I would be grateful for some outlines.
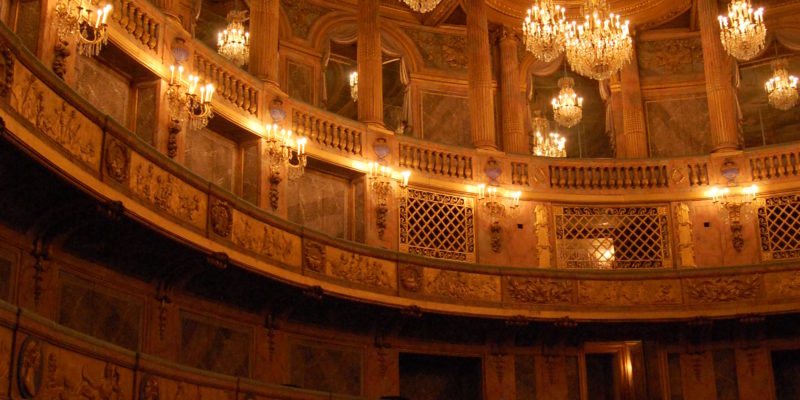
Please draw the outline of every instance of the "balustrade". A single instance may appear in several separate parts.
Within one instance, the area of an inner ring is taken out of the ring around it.
[[[399,166],[434,175],[469,180],[473,177],[472,167],[473,161],[472,156],[463,154],[465,152],[443,150],[431,148],[419,144],[401,143],[399,146]]]
[[[776,149],[765,154],[761,151],[755,154],[748,154],[747,156],[751,173],[751,179],[754,181],[762,181],[772,179],[791,177],[797,177],[800,173],[800,152],[787,149]]]
[[[163,16],[161,14],[150,7],[143,6],[130,0],[112,0],[113,11],[111,15],[111,20],[135,39],[140,44],[152,51],[157,53],[159,48],[161,29],[161,23],[156,19],[156,15],[160,20]]]
[[[311,142],[323,147],[340,151],[353,155],[362,155],[362,136],[363,128],[357,127],[355,123],[351,124],[344,123],[333,116],[324,116],[318,113],[296,107],[292,111],[292,129],[296,134],[308,138]]]
[[[644,189],[667,188],[669,184],[666,165],[608,165],[602,166],[580,165],[576,164],[569,165],[550,165],[550,186],[555,188],[574,189]]]
[[[200,76],[212,83],[216,88],[215,94],[221,97],[239,109],[252,115],[258,115],[259,91],[256,86],[261,84],[252,79],[246,79],[243,72],[239,71],[237,67],[227,62],[219,63],[212,59],[218,56],[211,54],[201,54],[200,46],[197,46],[194,61],[194,71]]]

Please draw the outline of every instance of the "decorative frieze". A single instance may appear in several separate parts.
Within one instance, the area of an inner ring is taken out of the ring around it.
[[[382,289],[395,289],[397,282],[395,268],[395,264],[391,262],[344,251],[333,247],[326,248],[326,273],[330,276],[350,282]]]
[[[572,281],[541,278],[507,278],[505,288],[507,296],[513,301],[522,303],[543,304],[560,304],[573,302],[574,294],[574,285]]]
[[[269,225],[239,211],[234,209],[233,216],[232,232],[231,237],[234,244],[246,250],[266,257],[296,268],[300,268],[302,260],[300,238]]]
[[[578,300],[580,304],[590,304],[614,306],[651,305],[676,305],[682,303],[680,281],[676,280],[638,280],[633,281],[591,280],[581,280],[578,286]]]
[[[473,300],[495,302],[501,302],[501,284],[499,276],[470,273],[458,271],[444,270],[440,270],[429,268],[423,268],[423,281],[424,293],[430,295],[458,300]]]
[[[206,225],[207,195],[147,160],[137,153],[132,152],[130,164],[131,176],[129,180],[129,188],[133,194],[156,208],[169,214],[200,229],[204,229]]]
[[[744,275],[732,277],[715,277],[700,279],[689,279],[685,281],[687,293],[691,302],[696,303],[722,303],[755,299],[760,296],[761,288],[761,280],[759,275]]]

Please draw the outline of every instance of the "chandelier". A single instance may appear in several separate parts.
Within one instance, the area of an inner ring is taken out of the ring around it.
[[[540,61],[549,62],[553,60],[563,51],[565,42],[565,31],[566,27],[565,8],[554,4],[552,0],[537,0],[531,8],[527,10],[527,15],[523,23],[523,40],[527,51],[532,52]]]
[[[552,132],[545,136],[541,132],[537,131],[535,137],[533,154],[536,156],[547,157],[556,157],[561,158],[566,157],[565,143],[566,139],[557,133]]]
[[[735,0],[728,4],[728,16],[719,16],[720,34],[722,45],[729,54],[742,61],[751,59],[763,50],[765,44],[766,28],[763,19],[763,7],[757,10],[753,10],[749,0]]]
[[[797,87],[798,81],[797,77],[788,75],[787,68],[787,61],[784,59],[777,59],[772,63],[773,75],[765,84],[765,89],[768,95],[769,104],[777,109],[785,111],[790,109],[797,105],[798,99],[798,91]]]
[[[73,36],[77,36],[77,47],[79,54],[91,57],[99,54],[103,45],[107,43],[108,38],[107,25],[106,21],[112,9],[111,4],[100,7],[94,2],[90,0],[86,3],[82,0],[58,0],[55,7],[55,16],[54,23],[59,41],[68,42]]]
[[[218,52],[238,66],[242,66],[248,62],[249,58],[249,33],[244,30],[244,23],[247,19],[246,14],[246,10],[239,11],[235,9],[227,14],[227,19],[228,23],[227,28],[218,34]]]
[[[629,33],[629,22],[620,23],[620,16],[610,12],[606,0],[587,0],[584,4],[585,21],[579,25],[575,20],[566,26],[566,40],[565,44],[566,56],[573,70],[584,76],[598,80],[606,80],[622,68],[623,64],[630,61],[632,53],[632,40]],[[604,15],[608,15],[607,19],[601,19]]]
[[[413,11],[421,13],[426,13],[432,11],[442,0],[403,0],[404,3]]]
[[[552,102],[554,114],[554,119],[559,125],[570,128],[576,125],[582,118],[582,97],[578,97],[574,90],[574,80],[570,77],[565,77],[558,79],[558,85],[560,90],[557,98],[553,98]]]
[[[544,132],[548,132],[550,129],[550,124],[548,120],[542,116],[541,110],[536,109],[538,110],[534,110],[534,114],[531,120],[531,126],[532,128],[529,134],[529,148],[532,155],[537,155],[537,135],[540,136]]]
[[[208,122],[213,116],[213,112],[211,101],[214,92],[214,88],[212,84],[199,85],[199,77],[194,75],[188,75],[188,85],[183,84],[182,77],[184,68],[180,66],[176,69],[175,66],[170,66],[170,80],[166,94],[168,105],[168,111],[171,119],[181,122],[189,121],[189,126],[191,130],[199,130],[207,126]],[[175,74],[176,70],[178,71],[177,80]]]
[[[349,77],[350,93],[351,97],[355,103],[358,99],[358,73],[356,72],[352,72]]]

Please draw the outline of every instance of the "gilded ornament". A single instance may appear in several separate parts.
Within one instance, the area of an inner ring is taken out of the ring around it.
[[[508,294],[516,301],[524,303],[544,304],[571,303],[573,296],[573,287],[570,281],[538,278],[508,278],[507,285]]]
[[[37,396],[42,383],[43,367],[43,350],[40,340],[32,336],[28,336],[24,341],[20,349],[20,355],[18,361],[17,381],[20,394],[24,399],[31,399]]]
[[[446,270],[438,270],[425,268],[423,272],[424,289],[427,294],[442,296],[460,300],[500,301],[500,282],[498,276],[494,276]]]
[[[205,228],[205,218],[200,218],[206,214],[206,195],[136,154],[131,153],[131,166],[132,174],[129,185],[133,193],[138,197],[150,203],[159,209],[173,216],[190,223],[199,228]]]
[[[210,221],[213,232],[217,235],[223,237],[229,237],[232,229],[233,215],[231,207],[229,203],[225,201],[214,199],[210,211]]]
[[[636,305],[658,305],[681,304],[679,284],[678,280],[629,281],[594,281],[584,280],[578,284],[579,304],[620,305],[625,306]]]
[[[139,389],[138,400],[159,400],[160,396],[159,384],[157,379],[153,376],[148,374],[144,374],[140,380]]]
[[[688,293],[691,300],[700,303],[710,303],[729,302],[754,299],[758,297],[761,286],[761,282],[758,275],[752,275],[733,278],[720,277],[704,279],[694,279],[688,281]]]
[[[389,289],[394,288],[394,284],[386,270],[387,268],[378,260],[355,253],[346,253],[342,252],[337,259],[332,257],[327,260],[330,274],[335,277],[349,281],[379,288],[385,288]]]
[[[117,140],[109,136],[106,143],[105,161],[106,173],[111,178],[120,183],[124,183],[127,181],[129,173],[129,164],[130,160],[129,151],[127,147]]]
[[[326,254],[324,245],[316,242],[309,241],[305,241],[304,254],[305,266],[310,270],[319,273],[324,272]]]
[[[292,265],[298,265],[300,260],[294,261],[294,256],[300,257],[299,243],[295,238],[278,229],[256,220],[234,210],[232,234],[232,240],[234,244],[252,252]],[[295,250],[295,245],[299,248]]]
[[[409,265],[403,265],[399,270],[400,283],[405,290],[411,292],[417,292],[421,289],[422,283],[422,277],[419,269],[413,266]]]

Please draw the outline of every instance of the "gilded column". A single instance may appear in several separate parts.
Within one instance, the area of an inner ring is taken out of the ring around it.
[[[249,26],[252,44],[250,48],[249,72],[253,75],[278,87],[278,77],[279,11],[279,0],[257,0],[250,2],[250,19]]]
[[[715,0],[699,0],[697,3],[699,24],[701,33],[705,77],[711,129],[713,152],[717,152],[735,150],[740,148],[738,137],[734,91],[731,72],[731,60],[725,52],[720,41],[718,21],[717,17],[719,13],[718,4]]]
[[[468,96],[470,119],[470,127],[473,144],[476,148],[485,149],[496,149],[494,114],[494,99],[492,91],[491,64],[491,57],[489,43],[489,35],[485,0],[464,0],[467,23],[467,31],[466,52],[468,67]]]
[[[375,0],[358,0],[357,43],[358,103],[358,119],[369,125],[383,127],[382,69],[381,44],[379,18],[379,10],[380,2]]]
[[[621,158],[644,158],[648,156],[648,150],[647,137],[641,91],[638,63],[635,48],[634,46],[632,61],[623,67],[621,73],[621,95],[623,115],[623,134],[617,144],[617,155]]]
[[[501,62],[501,114],[503,142],[503,149],[509,153],[529,153],[528,139],[524,131],[522,117],[523,113],[519,80],[518,40],[515,34],[508,27],[503,27],[499,39],[499,43]]]

